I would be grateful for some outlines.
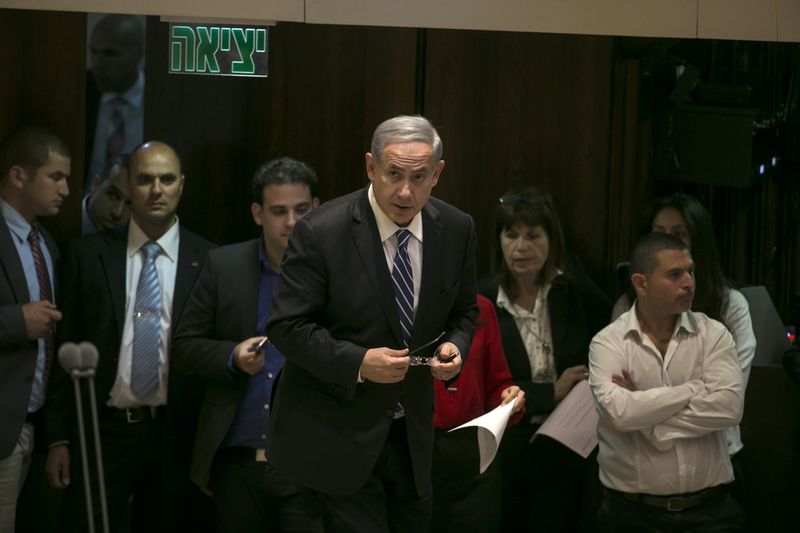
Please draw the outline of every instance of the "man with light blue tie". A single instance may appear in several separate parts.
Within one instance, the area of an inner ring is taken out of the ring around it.
[[[183,509],[188,481],[188,459],[178,450],[191,446],[195,408],[184,409],[199,402],[200,392],[171,372],[170,349],[172,326],[177,322],[211,243],[180,227],[176,212],[185,182],[178,156],[170,146],[160,142],[146,142],[131,154],[127,181],[132,216],[129,225],[72,240],[64,276],[64,312],[60,340],[77,342],[88,340],[97,346],[100,357],[95,377],[110,525],[113,531],[120,527],[129,498],[133,496],[132,531],[174,531],[177,511]],[[86,527],[84,491],[80,468],[69,460],[79,457],[70,448],[77,440],[70,378],[59,368],[53,374],[52,400],[48,404],[45,429],[50,451],[46,469],[51,485],[58,488],[70,487],[65,496],[63,527],[69,531],[83,531]]]
[[[38,217],[56,215],[69,192],[67,180],[70,174],[70,153],[64,142],[48,131],[36,128],[26,128],[8,137],[0,146],[0,290],[0,533],[13,532],[17,497],[24,481],[26,457],[32,452],[34,427],[45,398],[45,390],[54,350],[53,336],[55,325],[61,318],[55,297],[58,251],[52,238],[38,223]]]

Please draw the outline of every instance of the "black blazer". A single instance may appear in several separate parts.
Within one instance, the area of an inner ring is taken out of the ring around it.
[[[104,406],[116,377],[120,345],[124,322],[127,233],[127,225],[96,234],[79,237],[71,241],[63,278],[63,317],[58,341],[91,341],[97,348],[100,356],[95,379],[96,400],[99,410]],[[54,364],[45,413],[45,438],[47,443],[65,440],[73,440],[75,408],[71,380],[59,365]],[[181,227],[177,269],[173,299],[172,320],[173,332],[181,317],[185,303],[200,271],[201,264],[213,244]],[[170,371],[165,431],[169,435],[179,435],[190,429],[193,436],[194,424],[190,417],[176,416],[184,407],[196,412],[196,404],[200,397],[200,391],[186,380]]]
[[[31,303],[23,268],[10,232],[4,218],[0,215],[0,460],[9,456],[13,451],[18,439],[27,414],[35,371],[38,342],[28,337],[21,305]],[[53,262],[54,274],[58,272],[59,253],[54,241],[47,231],[38,226]],[[58,276],[54,275],[56,283],[53,289],[58,295]]]
[[[611,307],[609,299],[579,266],[569,266],[568,273],[555,277],[547,301],[550,317],[553,351],[558,377],[569,367],[583,364],[588,365],[589,344],[596,333],[608,324]],[[528,415],[547,414],[555,408],[554,384],[536,384],[532,383],[529,359],[513,317],[504,309],[497,307],[502,341],[514,384],[524,390],[526,395],[526,407]],[[487,286],[480,292],[496,304],[498,286]]]
[[[352,494],[364,485],[373,469],[392,425],[392,409],[399,400],[404,405],[409,447],[417,489],[422,494],[429,492],[433,434],[433,391],[431,374],[428,367],[411,367],[402,382],[394,384],[356,383],[362,359],[368,348],[383,347],[401,348],[403,342],[390,276],[366,188],[326,204],[297,222],[284,259],[280,281],[275,289],[267,334],[286,359],[271,419],[272,440],[269,459],[276,468],[297,483],[334,495]],[[468,353],[477,314],[475,290],[474,223],[468,215],[432,197],[423,209],[423,256],[420,294],[411,343],[412,349],[433,339],[443,330],[464,356]]]
[[[173,336],[172,355],[175,369],[189,378],[204,383],[205,387],[192,456],[190,475],[192,480],[201,487],[206,485],[214,456],[234,420],[247,380],[247,375],[233,375],[228,370],[229,356],[236,345],[246,339],[264,333],[256,331],[260,270],[258,249],[263,241],[259,239],[222,247],[210,251],[187,304],[180,322]]]

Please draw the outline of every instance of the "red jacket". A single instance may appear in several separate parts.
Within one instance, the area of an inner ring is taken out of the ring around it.
[[[478,295],[477,300],[479,311],[477,326],[467,359],[457,380],[448,387],[441,380],[434,380],[435,404],[434,427],[438,429],[451,429],[482,415],[500,405],[502,391],[513,385],[511,376],[502,346],[497,316],[492,303],[485,297]],[[512,416],[508,425],[516,424],[524,415],[524,411]]]

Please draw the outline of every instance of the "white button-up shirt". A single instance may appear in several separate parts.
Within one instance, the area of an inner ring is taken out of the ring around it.
[[[663,355],[641,328],[635,306],[595,336],[590,347],[590,383],[600,417],[598,425],[600,480],[606,487],[625,492],[665,495],[693,492],[732,481],[733,473],[726,445],[725,428],[739,423],[742,411],[742,374],[737,361],[735,346],[731,335],[723,325],[701,313],[685,312],[677,320],[673,334]],[[624,370],[631,374],[637,390],[630,391],[613,383],[612,376]]]
[[[168,360],[173,300],[180,239],[179,224],[177,220],[164,235],[156,241],[162,250],[155,260],[160,285],[161,305],[161,339],[159,351],[160,364],[159,369],[160,378],[158,391],[144,403],[131,390],[131,379],[133,344],[133,316],[138,282],[144,259],[140,249],[149,239],[132,218],[129,227],[126,261],[126,298],[124,323],[116,379],[111,391],[108,405],[121,408],[146,405],[153,406],[165,405],[167,401],[167,384],[169,369]]]

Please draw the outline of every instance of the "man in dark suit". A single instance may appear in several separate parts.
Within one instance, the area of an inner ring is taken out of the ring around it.
[[[128,170],[128,186],[132,217],[128,226],[72,240],[64,278],[64,318],[60,338],[66,341],[92,341],[100,355],[95,380],[110,524],[114,531],[120,526],[129,497],[133,495],[133,531],[171,530],[175,513],[183,504],[181,469],[188,471],[187,453],[194,431],[192,415],[184,408],[199,400],[199,394],[172,372],[169,351],[171,327],[177,322],[211,244],[179,226],[176,211],[185,183],[179,160],[172,148],[162,142],[147,142],[132,152]],[[55,372],[45,420],[46,439],[50,446],[47,467],[48,478],[55,488],[69,487],[64,501],[66,530],[84,530],[86,525],[83,479],[70,483],[70,477],[81,478],[78,465],[69,466],[77,443],[72,385],[66,373],[59,369]],[[93,478],[94,459],[88,459]]]
[[[93,178],[102,172],[103,167],[114,155],[124,152],[128,153],[143,141],[144,101],[144,90],[145,78],[142,68],[145,46],[145,31],[139,17],[133,15],[112,14],[102,17],[92,29],[88,46],[90,69],[87,74],[86,93],[86,125],[85,148],[86,174],[83,193],[90,192]]]
[[[316,194],[317,177],[307,164],[288,158],[279,158],[263,165],[255,172],[252,185],[253,201],[251,208],[253,219],[263,230],[261,238],[218,248],[210,252],[188,302],[174,339],[173,354],[177,370],[205,383],[205,391],[192,458],[191,477],[196,484],[213,492],[219,532],[305,531],[322,530],[319,504],[312,494],[283,479],[266,460],[269,455],[268,427],[273,388],[284,360],[280,351],[267,344],[262,351],[253,348],[261,340],[270,308],[272,293],[279,276],[281,261],[295,222],[320,204]]]
[[[27,128],[9,136],[0,146],[0,279],[0,533],[14,531],[17,496],[23,484],[26,461],[30,456],[33,444],[33,424],[44,401],[46,385],[54,348],[53,334],[55,323],[61,319],[61,312],[57,309],[55,297],[58,250],[52,238],[38,223],[38,217],[56,215],[69,192],[67,179],[70,174],[70,152],[61,140],[46,130]]]
[[[374,133],[371,152],[366,154],[366,170],[372,186],[327,203],[297,223],[289,243],[267,326],[267,336],[286,358],[271,420],[270,461],[282,475],[315,491],[325,505],[332,531],[425,531],[431,514],[431,466],[433,435],[433,389],[430,375],[446,381],[456,376],[470,345],[477,315],[474,264],[475,233],[471,217],[430,195],[444,167],[441,141],[434,127],[423,117],[400,116],[383,122]],[[430,367],[412,366],[410,352],[444,333],[425,355],[433,355]]]

